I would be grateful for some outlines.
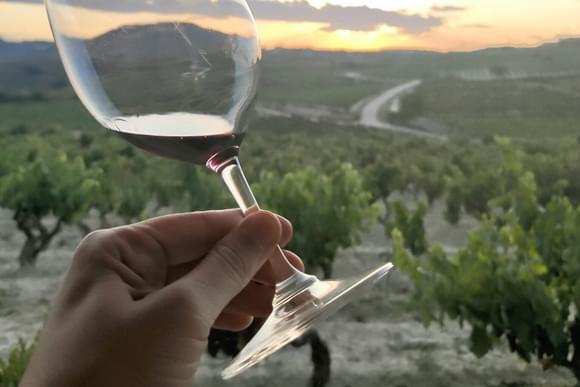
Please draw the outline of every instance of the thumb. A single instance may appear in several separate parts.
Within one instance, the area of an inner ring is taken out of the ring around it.
[[[198,313],[213,323],[230,301],[246,287],[259,269],[272,254],[281,237],[281,225],[277,217],[269,212],[260,211],[248,216],[233,230],[214,246],[210,252],[196,268],[180,280],[186,282],[195,300],[195,305],[199,308]]]

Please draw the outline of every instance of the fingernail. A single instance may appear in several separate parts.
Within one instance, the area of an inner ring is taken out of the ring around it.
[[[284,224],[291,229],[293,228],[291,221],[286,218],[283,216],[278,214],[277,216],[279,221]]]

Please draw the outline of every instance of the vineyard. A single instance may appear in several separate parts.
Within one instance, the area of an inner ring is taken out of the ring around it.
[[[386,260],[392,260],[400,270],[366,296],[289,348],[239,379],[240,386],[307,386],[573,386],[580,378],[580,146],[578,77],[480,82],[444,78],[432,72],[416,91],[403,97],[400,112],[384,114],[386,119],[427,131],[435,124],[449,141],[416,138],[358,126],[349,106],[400,81],[378,66],[388,58],[395,69],[406,67],[405,80],[425,73],[425,68],[410,68],[404,56],[373,55],[357,58],[337,54],[335,66],[320,82],[332,82],[328,94],[289,87],[287,99],[279,93],[284,84],[295,84],[300,74],[266,78],[261,104],[282,109],[285,104],[326,104],[340,112],[341,122],[286,116],[257,116],[252,122],[240,154],[247,175],[263,207],[278,212],[294,222],[295,235],[289,247],[304,259],[307,270],[326,278],[355,274]],[[227,208],[235,206],[218,177],[202,168],[163,159],[142,152],[93,123],[65,85],[59,85],[61,72],[40,90],[9,84],[0,96],[0,357],[0,387],[16,385],[75,244],[91,230],[135,221],[170,212]],[[198,378],[204,386],[224,386],[217,375],[249,333],[233,334],[215,331]],[[338,82],[327,76],[354,66],[369,76],[367,80]],[[323,60],[308,52],[296,54],[318,74],[324,73]],[[289,52],[266,56],[265,64],[283,73]],[[528,64],[522,52],[513,58],[514,65]],[[453,66],[460,67],[466,58],[449,58]],[[433,55],[428,66],[446,61]],[[383,77],[381,84],[368,80]]]

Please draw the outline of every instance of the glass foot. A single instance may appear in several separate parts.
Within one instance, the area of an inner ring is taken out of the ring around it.
[[[390,262],[360,276],[348,279],[321,281],[315,277],[299,274],[286,280],[277,286],[277,292],[273,304],[273,311],[257,333],[247,344],[228,367],[221,374],[224,379],[229,379],[237,375],[261,361],[265,358],[306,333],[315,323],[319,323],[371,287],[379,280],[389,273],[394,267]]]

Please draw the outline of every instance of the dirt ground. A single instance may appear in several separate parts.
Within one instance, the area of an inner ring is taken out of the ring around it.
[[[425,328],[417,321],[407,307],[410,290],[409,282],[400,274],[396,272],[379,284],[360,301],[348,306],[318,328],[322,337],[329,343],[332,359],[332,387],[425,386],[432,387],[443,386],[504,387],[528,386],[573,387],[574,379],[568,371],[560,369],[544,371],[536,364],[526,364],[501,346],[481,360],[469,353],[467,345],[468,331],[453,323]],[[36,269],[18,273],[16,259],[17,251],[23,240],[16,230],[9,213],[0,211],[0,356],[5,356],[9,348],[20,338],[30,339],[38,332],[47,313],[51,299],[70,261],[72,250],[81,237],[75,229],[66,229],[40,258]],[[218,374],[230,360],[223,357],[215,359],[205,357],[197,377],[197,385],[209,387],[227,386],[248,387],[306,387],[311,368],[309,348],[295,348],[289,347],[279,352],[263,363],[230,381],[222,381]],[[388,257],[389,245],[380,228],[376,227],[364,240],[361,245],[341,252],[335,267],[335,276],[346,276],[358,273],[383,261]],[[439,207],[427,219],[430,238],[442,242],[449,250],[453,250],[464,237],[467,229],[475,223],[467,220],[457,228],[450,228],[441,219]]]

